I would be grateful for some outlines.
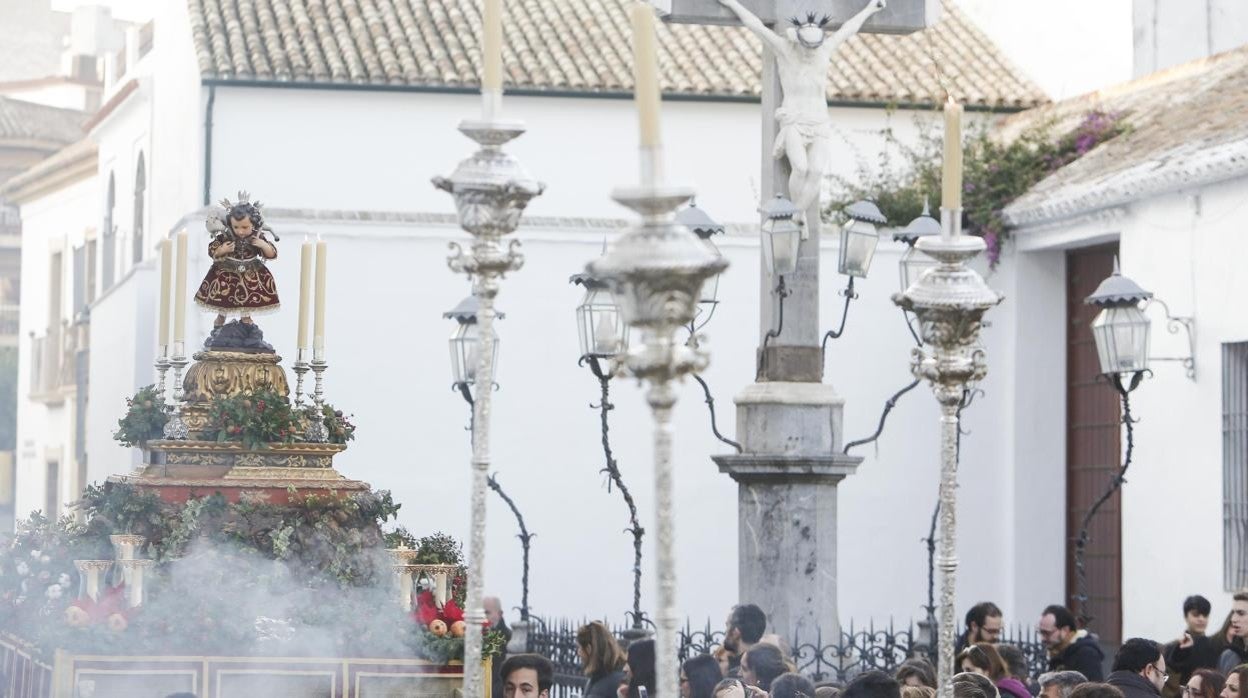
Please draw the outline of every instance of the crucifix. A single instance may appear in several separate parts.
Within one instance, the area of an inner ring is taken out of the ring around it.
[[[738,591],[740,602],[759,604],[768,615],[771,631],[789,640],[813,641],[818,631],[825,637],[838,637],[836,566],[836,488],[840,480],[854,472],[861,458],[840,454],[843,401],[824,380],[819,316],[820,189],[831,160],[827,146],[831,128],[826,99],[827,81],[838,48],[855,33],[912,33],[932,25],[939,14],[939,0],[652,0],[669,23],[744,25],[763,42],[762,93],[762,201],[783,193],[800,206],[805,216],[796,272],[784,276],[787,293],[782,304],[773,270],[762,262],[760,328],[760,369],[755,382],[737,395],[737,439],[742,442],[743,453],[713,456],[720,470],[738,482]],[[762,341],[775,328],[782,327],[774,342]]]

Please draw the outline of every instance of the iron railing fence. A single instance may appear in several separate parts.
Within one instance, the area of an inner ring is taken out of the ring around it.
[[[935,648],[926,629],[914,622],[901,627],[891,621],[886,625],[878,626],[872,622],[864,628],[849,622],[834,641],[817,630],[812,637],[799,635],[786,641],[784,647],[797,671],[816,682],[829,681],[844,684],[864,671],[879,670],[891,673],[905,660],[921,656],[935,663]],[[569,698],[581,694],[586,684],[577,650],[576,631],[587,620],[549,619],[532,615],[526,650],[548,657],[554,665],[556,675],[550,698]],[[1026,658],[1029,676],[1033,679],[1047,670],[1047,653],[1031,627],[1018,626],[1004,632],[1000,643],[1016,645]],[[724,631],[715,629],[709,621],[700,628],[688,623],[679,632],[679,657],[682,662],[699,654],[710,653],[722,644]],[[654,628],[648,627],[638,630],[630,625],[607,623],[623,646],[637,637],[646,637]]]

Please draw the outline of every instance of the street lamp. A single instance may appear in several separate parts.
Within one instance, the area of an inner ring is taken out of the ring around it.
[[[691,200],[688,206],[680,210],[675,217],[676,222],[688,228],[698,236],[717,255],[721,254],[711,238],[715,235],[725,233],[725,227],[713,219],[702,209],[696,206],[695,202]],[[720,276],[718,273],[704,284],[699,301],[698,315],[702,313],[705,308],[711,310],[704,321],[697,327],[690,326],[693,332],[706,324],[718,303],[717,294]]]
[[[783,277],[796,271],[801,234],[801,227],[793,217],[802,212],[794,203],[780,194],[776,195],[758,210],[764,217],[761,227],[763,235],[762,243],[765,262],[780,280],[779,285],[783,289]]]
[[[576,310],[581,357],[592,359],[610,359],[620,352],[628,350],[629,327],[624,321],[614,297],[605,283],[585,273],[571,275],[569,282],[582,285],[585,289],[585,295]]]
[[[940,234],[941,230],[940,222],[931,216],[929,204],[925,201],[922,214],[914,219],[902,230],[895,233],[893,240],[906,243],[907,247],[900,260],[899,265],[901,292],[905,292],[908,288],[926,273],[938,265],[936,260],[917,249],[916,244],[919,239]]]
[[[1115,258],[1113,271],[1084,302],[1102,308],[1091,324],[1102,378],[1108,380],[1120,397],[1122,408],[1121,420],[1126,432],[1126,450],[1123,462],[1099,499],[1094,502],[1082,519],[1074,551],[1074,564],[1077,576],[1076,613],[1084,624],[1091,620],[1086,606],[1088,595],[1084,556],[1090,539],[1090,526],[1097,512],[1125,482],[1125,475],[1132,461],[1134,445],[1134,420],[1132,416],[1129,396],[1149,371],[1149,346],[1150,322],[1140,303],[1152,300],[1153,294],[1121,274],[1117,258]]]
[[[879,239],[877,225],[887,224],[887,220],[874,202],[864,200],[853,203],[844,209],[847,220],[840,230],[839,272],[850,277],[867,277]]]
[[[1091,324],[1101,370],[1121,390],[1121,375],[1126,374],[1138,374],[1148,369],[1150,321],[1145,315],[1140,304],[1152,298],[1154,294],[1143,289],[1131,279],[1121,275],[1117,259],[1115,259],[1113,273],[1101,283],[1093,294],[1087,297],[1085,303],[1102,308]],[[1138,383],[1138,378],[1133,378],[1133,382]]]
[[[468,296],[453,309],[443,313],[443,318],[456,320],[456,325],[449,340],[453,383],[452,388],[459,390],[469,404],[474,404],[470,389],[476,382],[480,353],[481,330],[478,321],[479,302],[475,296]],[[497,364],[499,342],[497,334],[492,333],[493,337],[491,351],[492,360],[490,374],[495,376]],[[506,317],[504,313],[496,311],[495,318],[500,320]]]

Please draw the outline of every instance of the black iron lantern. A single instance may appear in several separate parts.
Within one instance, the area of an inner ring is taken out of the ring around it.
[[[875,203],[870,201],[858,201],[845,208],[844,213],[848,220],[840,229],[839,273],[850,276],[866,278],[879,240],[877,225],[883,225],[888,222]]]
[[[479,304],[476,296],[468,296],[453,309],[444,313],[442,317],[455,320],[457,324],[450,338],[449,343],[454,384],[468,386],[475,385],[481,338],[477,319]],[[499,351],[499,343],[497,335],[492,338],[493,344],[493,374],[497,377],[497,366]],[[504,313],[496,311],[496,318],[501,320],[505,317]]]
[[[580,284],[585,288],[585,295],[576,310],[581,357],[610,358],[627,349],[629,328],[622,315],[613,295],[605,283],[585,273],[570,276],[569,283]]]
[[[894,234],[894,240],[906,243],[907,247],[900,260],[899,265],[901,292],[904,293],[925,274],[939,265],[939,262],[916,248],[917,241],[923,237],[939,235],[941,231],[940,222],[931,216],[929,204],[925,201],[924,209],[921,215],[913,220],[902,230]]]
[[[1153,294],[1143,289],[1131,279],[1121,275],[1117,259],[1115,259],[1113,273],[1099,285],[1095,292],[1084,301],[1102,308],[1091,324],[1102,374],[1113,376],[1121,374],[1142,372],[1149,369],[1149,349],[1150,321],[1143,311],[1142,303],[1152,298]]]

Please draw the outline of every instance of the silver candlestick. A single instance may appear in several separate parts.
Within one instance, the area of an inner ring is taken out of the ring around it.
[[[305,357],[306,348],[300,346],[297,350],[296,359],[292,367],[296,375],[295,405],[297,409],[303,407],[303,390],[304,378],[309,369],[309,365]]]
[[[168,345],[161,345],[159,354],[155,361],[155,367],[158,373],[157,390],[157,394],[159,398],[164,399],[166,392],[166,375],[170,367],[170,362],[168,356]]]
[[[174,375],[171,415],[164,427],[163,432],[166,439],[177,440],[186,440],[189,436],[189,428],[182,418],[181,413],[184,394],[183,377],[183,370],[188,364],[183,341],[174,342],[174,356],[169,359],[169,364],[173,367]]]
[[[658,186],[658,148],[642,150],[643,187],[616,191],[614,199],[641,215],[641,222],[617,240],[607,253],[587,266],[588,273],[608,284],[627,323],[640,333],[640,342],[632,343],[625,355],[617,358],[628,373],[648,383],[646,397],[656,425],[653,438],[655,486],[657,581],[656,648],[659,695],[678,696],[678,623],[674,550],[674,515],[671,410],[677,398],[671,381],[706,367],[709,357],[695,343],[677,342],[675,333],[690,324],[696,314],[704,281],[724,271],[728,264],[686,227],[674,221],[674,211],[692,197],[692,190]]]
[[[328,429],[324,421],[323,374],[328,365],[323,356],[323,350],[315,351],[310,367],[314,374],[314,386],[312,404],[314,412],[305,436],[309,442],[323,443],[328,440]]]
[[[495,300],[503,274],[520,269],[524,258],[518,251],[519,243],[514,240],[504,249],[502,238],[515,231],[526,205],[545,189],[511,156],[500,147],[524,133],[526,127],[520,122],[499,120],[496,105],[483,120],[465,120],[458,129],[480,146],[478,151],[458,165],[451,177],[434,177],[433,185],[453,195],[461,227],[473,237],[469,253],[453,242],[448,263],[452,271],[467,273],[479,306],[477,317],[479,337],[475,383],[487,388],[479,391],[473,406],[471,510],[465,618],[467,627],[464,639],[464,696],[478,698],[484,694],[482,655],[483,595],[486,501],[490,460],[489,443],[493,377]],[[487,104],[498,101],[487,94]]]
[[[962,235],[961,226],[962,210],[941,209],[942,231],[941,236],[921,238],[914,247],[940,263],[902,293],[893,295],[894,303],[918,316],[924,347],[914,349],[911,369],[914,375],[929,382],[941,407],[940,551],[938,565],[941,571],[940,614],[938,648],[939,698],[953,698],[952,678],[955,673],[955,647],[956,535],[957,443],[959,428],[958,410],[966,388],[986,376],[987,365],[978,341],[983,314],[1004,298],[988,287],[981,276],[966,264],[986,247],[982,238]]]

